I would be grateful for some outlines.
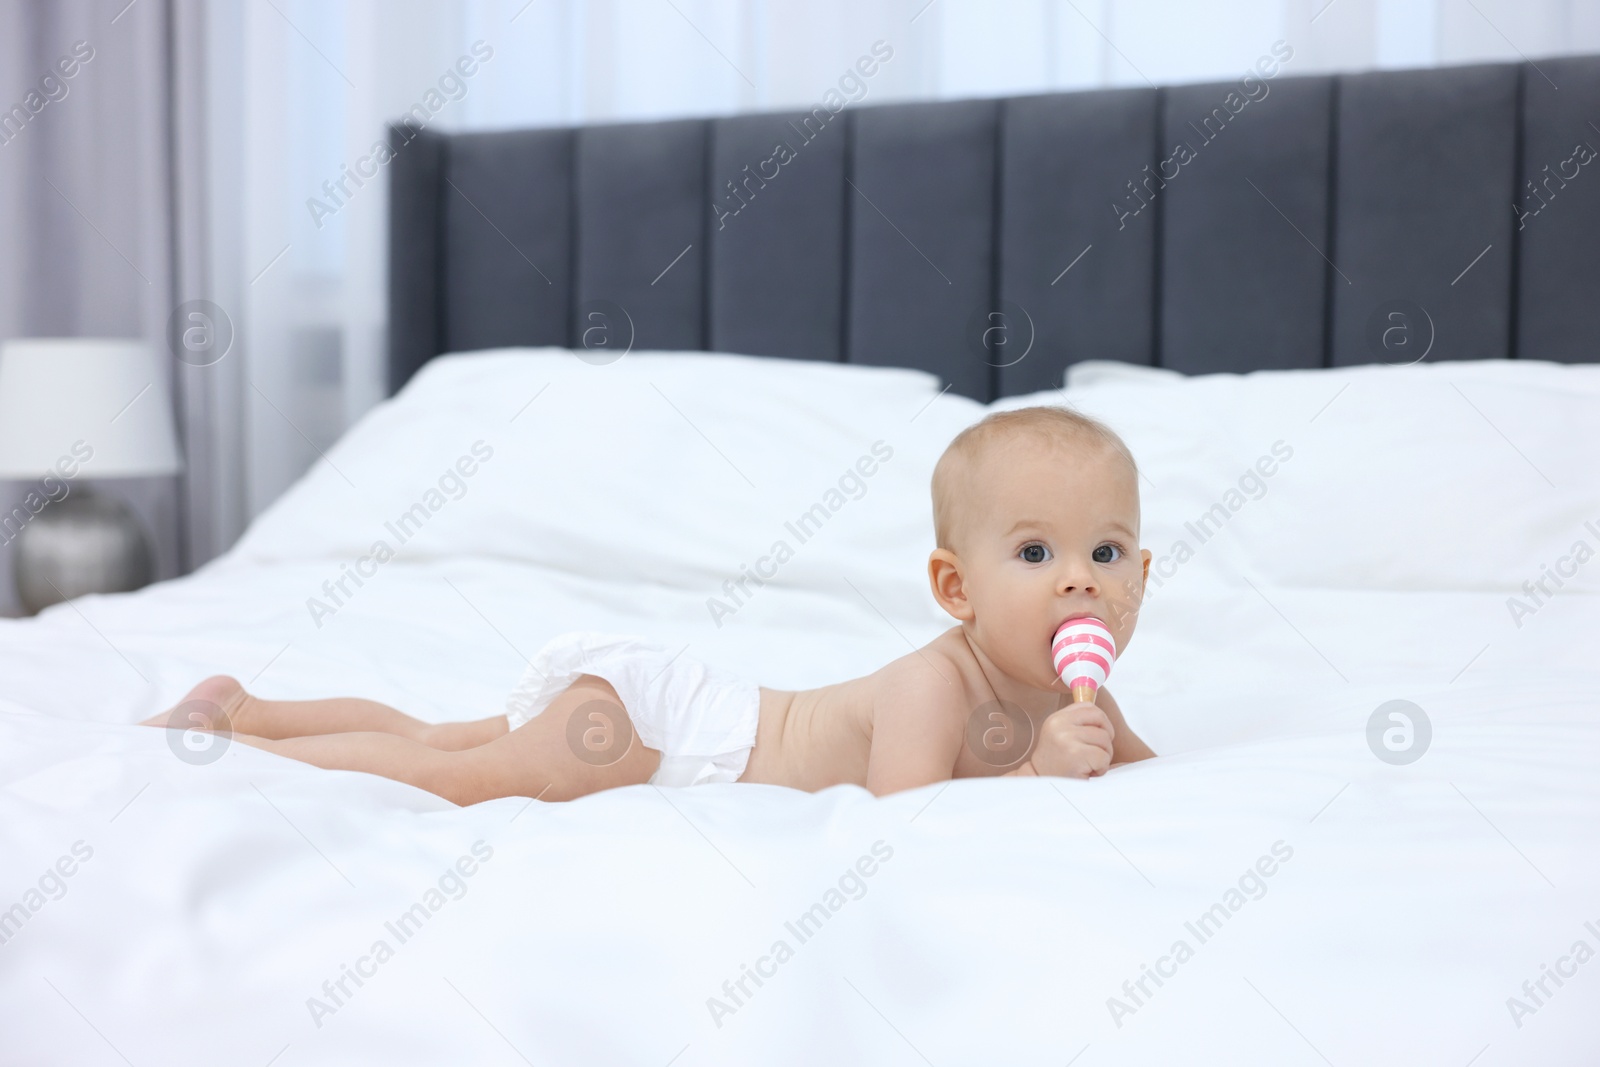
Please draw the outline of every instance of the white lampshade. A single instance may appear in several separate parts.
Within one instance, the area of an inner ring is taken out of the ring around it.
[[[95,478],[175,474],[180,465],[166,373],[149,344],[130,340],[64,338],[12,340],[0,347],[0,478],[38,479],[65,457],[81,464],[81,476]],[[84,461],[85,444],[93,456]]]

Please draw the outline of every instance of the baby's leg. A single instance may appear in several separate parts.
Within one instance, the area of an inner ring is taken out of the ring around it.
[[[468,722],[429,724],[376,701],[347,697],[297,701],[266,701],[248,694],[234,678],[216,675],[198,684],[175,708],[144,721],[148,725],[188,727],[202,725],[181,714],[175,723],[171,714],[191,702],[220,708],[232,732],[275,740],[337,733],[378,732],[392,734],[439,749],[456,750],[483,744],[508,732],[504,715]]]
[[[241,735],[236,740],[322,767],[369,772],[411,784],[463,806],[506,796],[527,796],[552,801],[573,799],[608,788],[647,782],[659,764],[660,752],[645,747],[634,732],[616,691],[602,679],[584,674],[539,714],[521,727],[478,746],[454,751],[438,749],[394,733],[359,732],[274,739]],[[582,725],[573,727],[579,741],[569,745],[569,720],[576,715]]]

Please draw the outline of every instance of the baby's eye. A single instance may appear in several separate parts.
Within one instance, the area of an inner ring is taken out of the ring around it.
[[[1019,555],[1028,563],[1041,563],[1051,558],[1048,548],[1040,543],[1034,542],[1023,546],[1019,551]]]
[[[1092,557],[1096,563],[1108,564],[1122,557],[1122,551],[1118,546],[1111,544],[1104,544],[1095,548]]]

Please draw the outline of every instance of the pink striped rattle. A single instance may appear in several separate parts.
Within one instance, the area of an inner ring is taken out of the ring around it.
[[[1094,702],[1099,688],[1107,681],[1116,652],[1114,639],[1105,624],[1093,616],[1081,616],[1067,620],[1056,631],[1052,644],[1053,663],[1058,676],[1070,688],[1073,702]]]

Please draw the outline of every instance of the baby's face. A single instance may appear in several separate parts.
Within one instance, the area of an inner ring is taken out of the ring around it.
[[[1137,476],[1110,448],[1051,446],[1024,436],[988,449],[968,484],[970,490],[959,553],[964,590],[973,610],[968,632],[995,664],[1013,678],[1036,688],[1066,691],[1053,669],[1050,643],[1062,622],[1077,614],[1090,614],[1104,622],[1114,636],[1119,656],[1133,634],[1151,554],[1138,547],[1139,510]]]

